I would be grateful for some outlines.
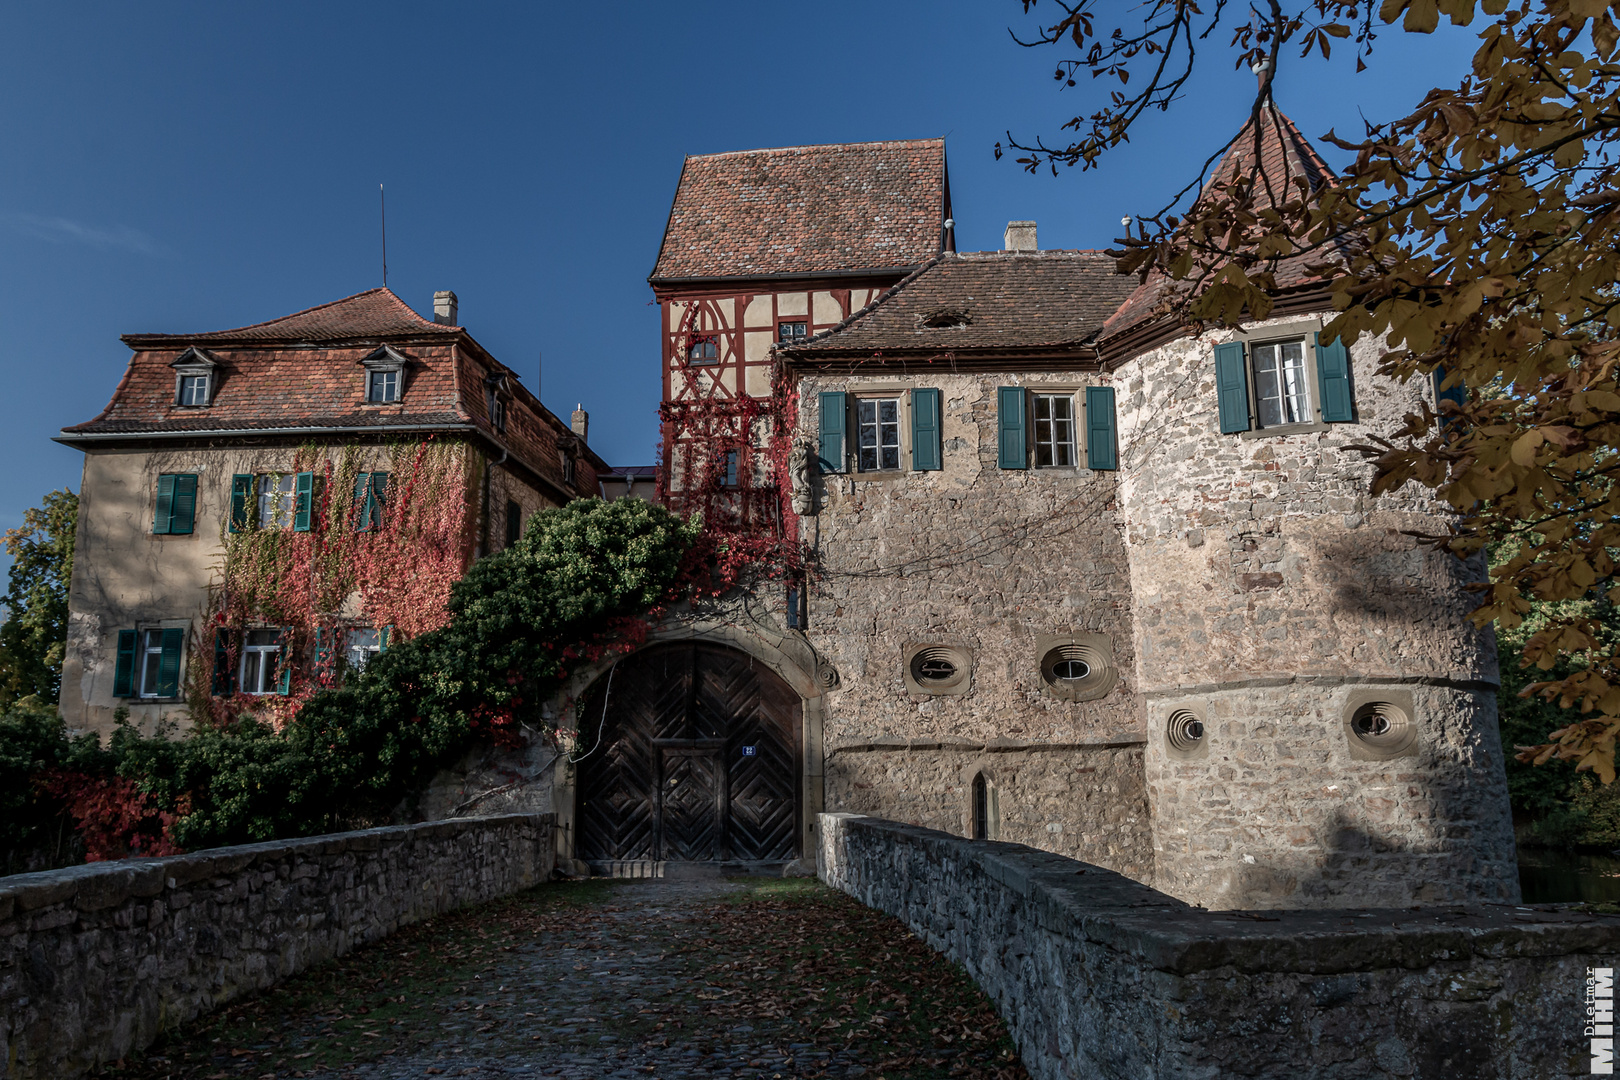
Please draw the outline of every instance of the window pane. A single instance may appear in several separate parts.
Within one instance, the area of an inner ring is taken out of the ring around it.
[[[245,650],[242,661],[242,673],[240,684],[243,692],[251,694],[262,693],[259,685],[260,677],[260,664],[261,658],[264,654],[258,651]]]
[[[355,629],[348,632],[346,640],[346,654],[349,665],[356,669],[363,668],[370,659],[381,651],[381,631],[376,629]]]
[[[1261,427],[1308,422],[1311,415],[1309,389],[1304,360],[1303,341],[1258,345],[1253,349],[1256,392]]]
[[[140,659],[141,664],[140,695],[144,697],[153,697],[157,695],[162,653],[162,630],[146,630],[141,633],[142,645]]]
[[[183,376],[182,381],[181,403],[188,406],[203,405],[207,404],[207,396],[208,376]]]
[[[1036,462],[1037,467],[1071,467],[1077,462],[1075,443],[1074,402],[1072,395],[1034,395]]]

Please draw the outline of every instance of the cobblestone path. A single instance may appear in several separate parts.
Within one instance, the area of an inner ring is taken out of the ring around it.
[[[107,1069],[102,1075],[143,1079],[339,1077],[369,1080],[439,1077],[514,1078],[867,1077],[962,1077],[1025,1080],[1002,1023],[964,973],[945,962],[896,923],[812,881],[732,881],[557,884],[415,927],[191,1025],[138,1060]]]

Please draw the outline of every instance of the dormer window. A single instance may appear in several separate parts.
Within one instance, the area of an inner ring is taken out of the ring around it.
[[[176,404],[182,407],[205,407],[211,405],[215,384],[217,362],[206,351],[192,347],[186,350],[170,365],[176,372]]]
[[[366,370],[366,404],[395,404],[401,401],[406,369],[410,361],[406,356],[388,346],[383,346],[362,359],[361,363]]]
[[[505,375],[496,374],[485,377],[486,399],[489,419],[496,432],[505,433],[507,417],[507,399],[509,393],[506,387]]]
[[[369,372],[368,401],[372,403],[388,403],[397,402],[399,398],[399,372],[395,370],[381,370]]]

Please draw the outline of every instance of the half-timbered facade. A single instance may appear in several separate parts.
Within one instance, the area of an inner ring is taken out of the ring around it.
[[[690,470],[702,464],[726,487],[745,487],[765,477],[757,457],[761,433],[747,430],[751,411],[735,406],[746,399],[763,400],[772,394],[773,346],[806,340],[851,316],[945,247],[949,236],[950,200],[943,139],[932,139],[787,148],[692,156],[685,161],[657,261],[649,280],[660,306],[665,482],[675,501],[696,482]],[[713,461],[695,462],[689,454],[692,447],[720,447]]]

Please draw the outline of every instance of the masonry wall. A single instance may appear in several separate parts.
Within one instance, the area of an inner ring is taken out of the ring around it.
[[[964,966],[1006,1019],[1027,1069],[1036,1080],[1204,1080],[1215,1077],[1286,1076],[1330,1080],[1534,1080],[1589,1072],[1584,997],[1590,968],[1610,964],[1620,944],[1620,917],[1561,911],[1551,907],[1279,912],[1261,919],[1200,910],[1106,870],[1017,845],[974,841],[876,819],[827,814],[820,817],[818,871],[823,881],[902,921],[932,947]]]
[[[1076,390],[1088,379],[1077,374],[911,372],[872,370],[851,375],[809,374],[799,381],[800,431],[818,431],[820,392],[895,393],[909,409],[908,390],[921,386],[941,390],[943,469],[923,472],[909,469],[910,415],[902,414],[902,471],[824,476],[815,520],[800,521],[819,558],[808,603],[808,638],[838,673],[837,685],[827,693],[825,728],[827,804],[964,832],[971,812],[968,761],[951,744],[995,745],[1024,755],[997,793],[1004,834],[1143,874],[1150,863],[1138,844],[1143,792],[1134,767],[1103,766],[1114,778],[1094,790],[1088,746],[1140,742],[1144,728],[1130,620],[1130,574],[1116,513],[1117,474],[1078,468],[1006,470],[997,467],[997,386]],[[1106,694],[1090,701],[1069,701],[1054,693],[1040,671],[1045,638],[1097,634],[1107,641],[1116,680]],[[908,649],[920,645],[955,646],[971,658],[971,678],[964,693],[929,695],[906,683]],[[880,754],[846,752],[847,747],[889,743]]]
[[[1214,336],[1176,341],[1149,351],[1112,374],[1119,391],[1121,435],[1120,507],[1133,596],[1134,650],[1147,715],[1146,778],[1153,812],[1159,886],[1181,898],[1217,908],[1517,899],[1517,879],[1494,701],[1497,672],[1493,637],[1467,621],[1475,602],[1464,586],[1482,571],[1420,544],[1414,535],[1446,532],[1445,511],[1414,486],[1377,498],[1368,495],[1371,467],[1352,445],[1394,430],[1427,389],[1376,379],[1379,343],[1365,340],[1351,349],[1356,422],[1241,435],[1219,433],[1213,357]],[[1406,707],[1417,735],[1408,757],[1364,761],[1346,723],[1353,708],[1374,699]],[[1181,708],[1203,717],[1206,734],[1198,756],[1180,758],[1166,739],[1168,717]]]
[[[452,820],[204,851],[179,857],[101,863],[0,879],[0,1061],[7,1061],[7,1080],[54,1080],[75,1075],[151,1044],[160,1032],[432,915],[503,896],[549,879],[554,861],[554,817],[548,813]]]

